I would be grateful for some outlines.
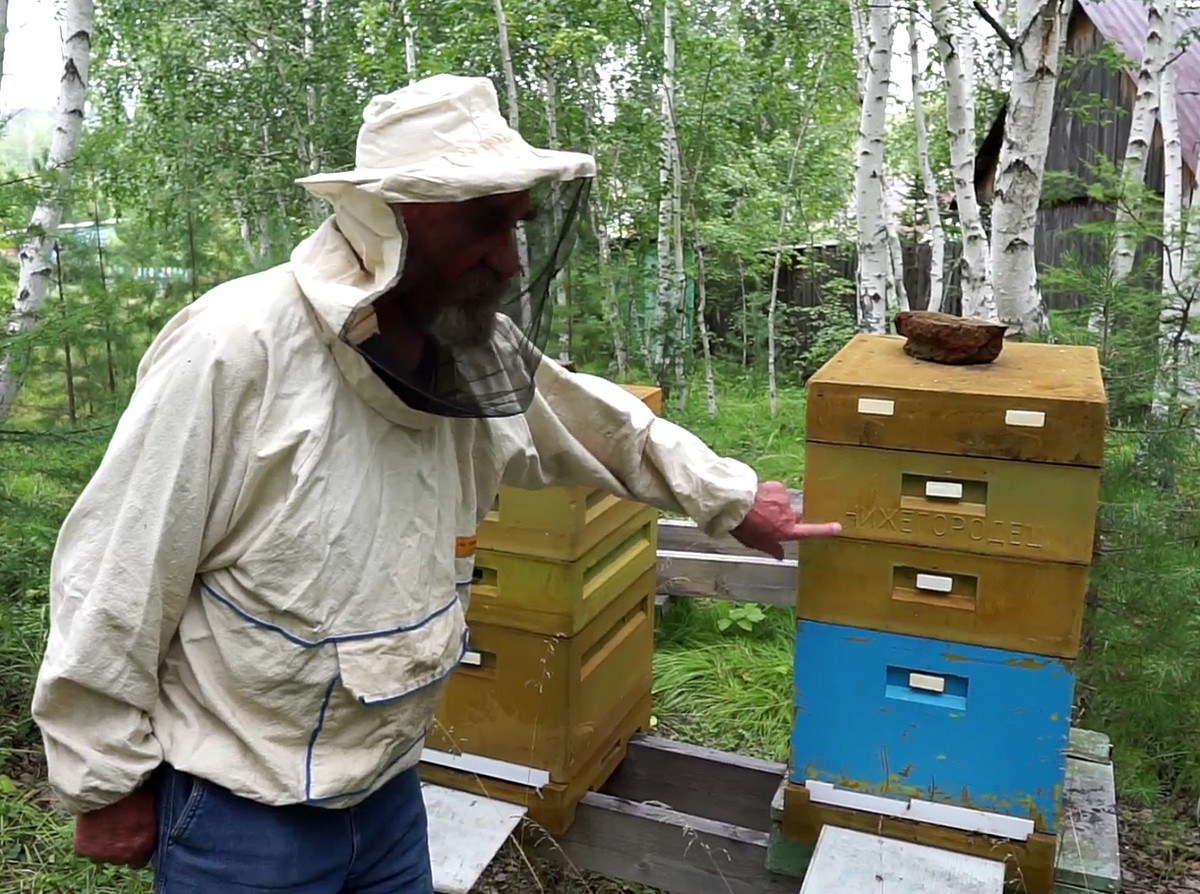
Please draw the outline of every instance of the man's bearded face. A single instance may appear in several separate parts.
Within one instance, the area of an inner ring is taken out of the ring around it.
[[[482,346],[491,339],[495,326],[495,317],[514,279],[521,273],[515,238],[518,222],[531,219],[529,194],[523,192],[490,196],[458,203],[412,204],[401,206],[398,212],[408,233],[407,255],[401,286],[404,296],[406,317],[414,327],[444,346],[466,348]]]

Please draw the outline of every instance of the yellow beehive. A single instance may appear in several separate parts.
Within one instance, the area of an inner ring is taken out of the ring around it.
[[[473,628],[478,622],[552,636],[573,636],[646,573],[655,571],[657,546],[657,512],[645,505],[578,559],[571,562],[486,549],[477,550],[467,618]]]
[[[653,658],[655,573],[653,569],[644,572],[601,610],[574,636],[558,637],[485,622],[471,622],[469,656],[452,675],[434,725],[428,734],[421,775],[429,781],[527,805],[532,819],[557,834],[565,831],[584,792],[602,785],[622,759],[630,736],[649,724]]]

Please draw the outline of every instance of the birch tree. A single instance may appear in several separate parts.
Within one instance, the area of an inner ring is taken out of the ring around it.
[[[8,14],[9,0],[0,0],[0,79],[2,79],[5,54],[5,45],[8,33]]]
[[[556,152],[560,147],[559,142],[557,120],[557,87],[554,72],[547,69],[541,78],[545,101],[548,147]],[[567,296],[564,277],[560,275],[555,277],[551,285],[556,306],[563,314],[563,319],[569,323],[561,328],[559,334],[559,353],[561,361],[570,361],[571,342],[569,321],[567,317]],[[560,185],[555,181],[551,185],[551,209],[554,233],[560,232],[564,215]],[[548,59],[543,63],[548,69],[553,63],[553,59]]]
[[[859,275],[858,294],[858,327],[863,332],[884,333],[887,329],[886,309],[897,302],[887,216],[889,211],[884,184],[884,150],[887,104],[890,84],[893,18],[888,3],[877,2],[868,4],[865,14],[865,46],[861,56],[867,60],[863,88],[855,186]],[[851,0],[855,5],[861,0]]]
[[[410,0],[398,0],[402,23],[405,35],[405,67],[409,85],[413,83],[418,79],[418,65],[416,35],[416,25],[410,7]],[[499,9],[501,17],[504,13],[501,5]],[[505,41],[507,44],[507,36],[505,32]]]
[[[1031,335],[1045,332],[1048,323],[1039,285],[1035,261],[1035,239],[1062,39],[1072,3],[1068,0],[1018,0],[1018,34],[1013,47],[1013,75],[1002,144],[997,165],[992,222],[992,265],[997,314],[1011,334]]]
[[[667,336],[675,307],[676,280],[673,272],[674,262],[672,251],[674,228],[673,209],[676,130],[674,120],[675,60],[673,0],[663,0],[663,63],[660,96],[661,135],[660,154],[657,255],[657,287],[654,314],[648,316],[646,329],[652,350],[652,368],[661,379],[665,370]]]
[[[962,254],[960,279],[962,295],[962,316],[994,322],[998,320],[992,280],[992,261],[988,234],[984,227],[974,184],[975,140],[975,92],[972,41],[967,30],[959,27],[951,0],[929,0],[938,51],[946,76],[946,110],[951,166],[962,239]]]
[[[502,0],[493,0],[497,24],[497,36],[502,70],[506,89],[507,107],[507,121],[514,130],[520,131],[520,115],[517,85],[509,37],[507,19]],[[525,289],[528,282],[529,270],[529,259],[528,238],[524,225],[517,226],[517,240],[518,254],[521,265],[521,289]],[[525,321],[517,321],[520,325]]]
[[[1195,302],[1200,296],[1200,272],[1187,256],[1187,241],[1183,221],[1185,187],[1177,96],[1176,66],[1168,62],[1168,48],[1177,36],[1175,3],[1168,0],[1159,11],[1159,21],[1154,23],[1152,8],[1150,31],[1156,31],[1162,50],[1153,53],[1148,49],[1144,57],[1154,56],[1154,80],[1164,148],[1163,245],[1162,274],[1163,303],[1160,317],[1161,325],[1159,379],[1155,386],[1154,413],[1160,414],[1180,399],[1190,403],[1200,398],[1200,380],[1196,368],[1198,338],[1189,325],[1195,318]],[[1186,233],[1194,238],[1195,220]],[[1193,191],[1189,183],[1186,193],[1190,198]]]
[[[921,51],[915,4],[909,7],[909,25],[911,70],[912,106],[919,167],[929,228],[931,255],[929,279],[930,289],[927,309],[935,312],[940,311],[943,299],[943,278],[945,242],[938,201],[938,191],[930,161],[928,134],[923,108]]]
[[[91,56],[94,9],[92,0],[69,0],[64,9],[62,32],[62,64],[56,124],[45,165],[46,183],[44,194],[33,211],[24,242],[19,251],[20,268],[17,289],[6,330],[10,338],[27,333],[36,327],[39,313],[46,300],[51,276],[47,250],[54,242],[61,220],[64,200],[72,178],[72,165],[79,143],[85,111]],[[9,416],[22,383],[22,373],[11,348],[0,354],[0,422]]]
[[[1120,171],[1121,188],[1115,214],[1116,236],[1110,261],[1111,274],[1114,282],[1124,281],[1133,269],[1135,255],[1136,197],[1144,185],[1152,136],[1159,117],[1159,92],[1169,41],[1165,32],[1166,23],[1172,15],[1173,0],[1151,0],[1148,4],[1148,25],[1142,58],[1136,79],[1137,92],[1130,120],[1130,127],[1124,159]]]

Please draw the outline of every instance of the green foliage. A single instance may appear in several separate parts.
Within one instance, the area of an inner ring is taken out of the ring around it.
[[[1159,809],[1185,799],[1192,804],[1200,790],[1200,761],[1194,744],[1200,724],[1200,449],[1191,430],[1165,429],[1151,434],[1115,431],[1107,449],[1100,528],[1104,539],[1103,554],[1092,577],[1098,597],[1082,713],[1085,725],[1106,731],[1114,740],[1120,796],[1130,803]]]

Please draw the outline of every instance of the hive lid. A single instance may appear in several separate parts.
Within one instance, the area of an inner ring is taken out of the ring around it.
[[[903,352],[904,338],[898,336],[857,334],[808,381],[807,438],[813,441],[1099,467],[1102,463],[1106,415],[1106,395],[1097,351],[1093,347],[1012,342],[1005,345],[999,357],[990,364],[954,366],[918,360]]]

